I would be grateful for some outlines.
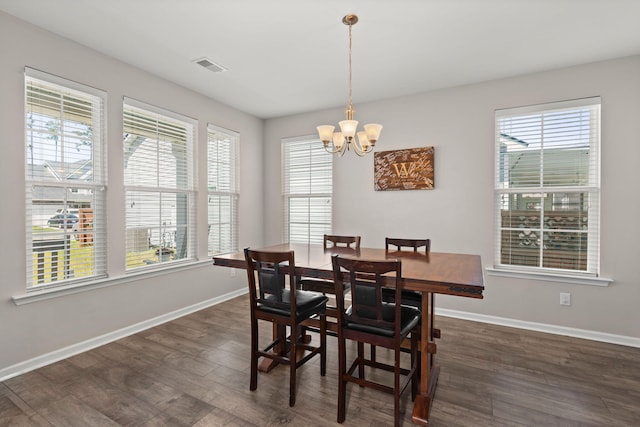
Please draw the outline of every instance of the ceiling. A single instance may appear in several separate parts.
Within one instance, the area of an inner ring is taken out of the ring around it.
[[[640,54],[640,0],[221,0],[0,0],[0,10],[258,117],[269,118],[346,105],[348,92],[348,27],[340,22],[345,14],[356,13],[361,21],[353,27],[353,99],[356,109],[358,103],[619,57]],[[226,68],[226,72],[214,73],[192,62],[202,56]]]

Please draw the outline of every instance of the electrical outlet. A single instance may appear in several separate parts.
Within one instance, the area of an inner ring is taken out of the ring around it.
[[[230,277],[236,277],[236,269],[234,268],[232,268],[230,273]]]
[[[571,294],[569,293],[560,293],[560,305],[569,306],[571,305]]]

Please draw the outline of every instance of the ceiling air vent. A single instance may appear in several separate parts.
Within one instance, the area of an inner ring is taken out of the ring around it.
[[[216,73],[221,72],[227,71],[227,69],[221,66],[206,58],[201,58],[193,61],[194,62],[211,71]]]

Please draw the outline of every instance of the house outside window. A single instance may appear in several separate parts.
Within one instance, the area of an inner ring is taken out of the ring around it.
[[[193,149],[196,120],[130,99],[124,99],[123,135],[126,231],[126,271],[142,268],[153,268],[180,261],[195,259],[195,190],[193,160]]]
[[[577,100],[496,111],[496,168],[495,193],[496,247],[495,268],[565,274],[580,273],[595,276],[599,274],[600,198],[600,97]]]
[[[213,256],[217,254],[230,252],[238,250],[238,200],[239,196],[238,173],[238,145],[239,135],[235,132],[209,125],[208,130],[207,156],[208,164],[207,182],[208,194],[208,218],[207,239],[208,255]]]
[[[322,244],[324,234],[330,234],[332,227],[332,178],[333,158],[332,154],[326,152],[321,141],[316,138],[310,137],[282,139],[282,155],[284,214],[284,241],[291,243],[301,243]]]
[[[86,283],[106,276],[106,269],[104,205],[106,176],[104,148],[104,106],[107,94],[96,89],[33,69],[25,68],[25,133],[26,207],[27,289],[38,289],[65,285]]]

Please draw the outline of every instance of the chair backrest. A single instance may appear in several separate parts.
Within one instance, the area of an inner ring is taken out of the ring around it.
[[[396,301],[400,301],[401,295],[401,260],[370,261],[366,260],[344,258],[336,254],[332,258],[338,317],[338,322],[343,324],[350,322],[382,329],[395,331],[399,336],[401,309],[400,304],[395,305],[393,317],[388,316],[389,303],[383,301],[382,287],[395,287]],[[351,309],[349,313],[345,313],[344,288],[344,282],[350,283],[351,297]],[[388,273],[395,273],[395,276],[389,276]]]
[[[360,249],[360,244],[361,236],[351,236],[329,235],[325,234],[323,241],[324,249],[328,249],[330,247],[345,247],[355,249]],[[328,246],[330,242],[332,246]]]
[[[285,287],[287,274],[283,272],[283,267],[295,268],[295,260],[294,251],[276,252],[269,252],[252,250],[245,248],[244,250],[247,268],[250,302],[253,308],[259,304],[276,308],[291,309],[292,314],[296,312],[295,283],[295,279],[293,274],[289,275],[289,290]]]
[[[395,246],[399,252],[404,247],[412,248],[413,252],[417,252],[418,248],[425,247],[425,253],[430,253],[430,239],[408,239],[390,238],[386,237],[385,240],[385,248],[388,252],[390,245]]]

